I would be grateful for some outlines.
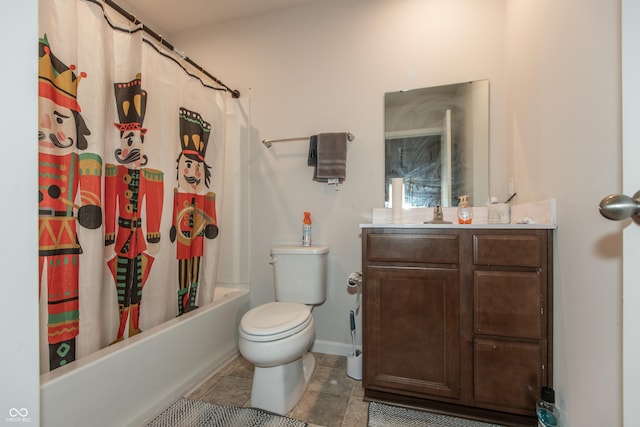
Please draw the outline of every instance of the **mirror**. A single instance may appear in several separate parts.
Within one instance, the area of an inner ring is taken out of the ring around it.
[[[385,99],[385,207],[390,207],[391,178],[402,177],[404,186],[404,208],[439,206],[446,207],[457,206],[459,196],[467,194],[472,205],[483,205],[489,200],[489,80],[482,80],[456,84],[386,93]]]

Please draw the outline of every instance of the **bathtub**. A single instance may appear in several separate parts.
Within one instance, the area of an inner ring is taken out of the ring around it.
[[[157,413],[219,369],[238,354],[238,327],[241,317],[250,308],[249,291],[242,289],[216,287],[213,301],[207,305],[150,329],[141,334],[117,343],[51,372],[40,376],[40,413],[41,425],[45,427],[72,426],[140,426],[153,415]],[[178,349],[190,349],[184,353]]]

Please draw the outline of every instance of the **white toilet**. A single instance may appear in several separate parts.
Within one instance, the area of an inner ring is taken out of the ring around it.
[[[325,301],[327,285],[327,269],[329,248],[325,246],[279,246],[271,249],[271,262],[274,273],[274,282],[276,301],[258,306],[248,311],[241,320],[239,330],[239,351],[247,360],[255,365],[250,406],[283,415],[287,414],[298,402],[305,390],[315,367],[315,359],[309,351],[315,339],[314,321],[311,313],[312,307]]]

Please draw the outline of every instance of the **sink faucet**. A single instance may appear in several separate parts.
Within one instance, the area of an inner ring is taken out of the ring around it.
[[[451,222],[449,221],[444,221],[442,208],[438,203],[434,208],[433,215],[433,219],[430,221],[426,221],[423,223],[428,224],[451,224]]]

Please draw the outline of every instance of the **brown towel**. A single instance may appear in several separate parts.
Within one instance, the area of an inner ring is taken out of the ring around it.
[[[326,182],[330,179],[338,179],[341,184],[346,178],[347,132],[341,132],[339,133],[322,133],[317,135],[317,160],[313,180],[320,182]]]

